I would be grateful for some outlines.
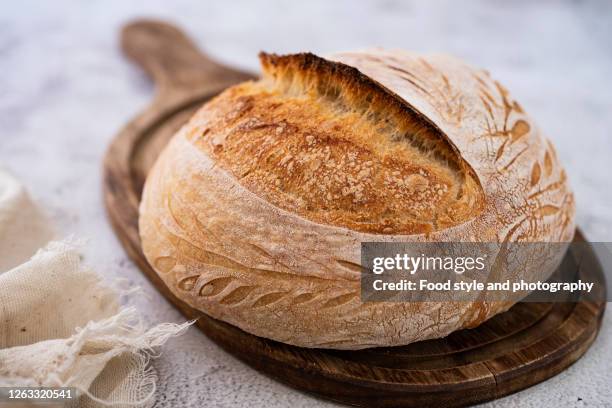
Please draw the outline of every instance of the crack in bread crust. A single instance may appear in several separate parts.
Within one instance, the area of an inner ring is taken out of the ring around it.
[[[472,327],[512,306],[509,301],[437,302],[361,302],[359,298],[361,242],[569,242],[573,238],[575,209],[573,195],[553,147],[508,91],[484,72],[451,57],[377,49],[329,56],[339,64],[304,54],[285,57],[263,56],[266,75],[262,81],[245,83],[228,90],[201,109],[170,141],[147,176],[140,206],[139,232],[144,254],[173,293],[189,305],[252,334],[303,347],[351,349],[380,346],[394,346],[444,336],[458,329]],[[541,254],[529,251],[518,257],[518,268],[504,270],[505,278],[546,279],[557,266],[554,259],[544,265],[536,261]],[[440,198],[425,196],[428,186],[438,195],[436,183],[443,189]],[[357,176],[367,168],[372,185]],[[401,179],[405,190],[384,180]],[[485,255],[495,258],[500,254],[493,249]],[[347,187],[362,183],[361,191]]]
[[[308,54],[280,57],[262,53],[261,59],[265,74],[263,80],[241,84],[226,91],[203,108],[191,122],[205,125],[205,131],[189,134],[191,140],[236,177],[242,185],[272,204],[316,222],[345,227],[355,231],[390,234],[412,234],[427,233],[460,224],[478,215],[484,207],[484,195],[474,174],[439,129],[388,91],[353,68]]]

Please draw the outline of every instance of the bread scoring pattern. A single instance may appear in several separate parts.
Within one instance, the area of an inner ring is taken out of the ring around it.
[[[495,237],[487,238],[496,241],[537,240],[568,241],[574,234],[573,218],[575,210],[574,196],[569,189],[565,172],[558,162],[552,143],[543,136],[520,105],[503,85],[492,78],[486,70],[475,69],[456,59],[445,55],[417,55],[403,51],[389,51],[377,49],[366,52],[336,54],[333,58],[356,67],[367,75],[373,75],[386,87],[391,89],[438,125],[450,138],[459,149],[463,158],[474,168],[483,185],[487,204],[487,211],[493,212],[501,225]]]
[[[241,184],[273,204],[317,222],[341,226],[359,231],[390,234],[409,234],[426,233],[459,224],[477,215],[484,206],[483,192],[472,171],[438,128],[401,100],[354,69],[344,65],[330,62],[308,53],[284,57],[261,54],[265,77],[259,82],[249,82],[223,93],[199,112],[192,121],[206,124],[206,131],[191,133],[191,140],[224,167],[231,171]]]
[[[368,241],[412,242],[429,241],[570,241],[573,235],[574,200],[553,148],[510,94],[487,74],[446,56],[422,56],[401,51],[372,50],[365,52],[335,54],[325,59],[306,54],[283,57],[262,54],[265,78],[228,89],[204,107],[175,136],[151,170],[144,188],[139,224],[144,253],[171,290],[190,305],[256,335],[300,346],[352,349],[377,346],[393,346],[446,335],[455,330],[476,325],[511,306],[509,302],[482,302],[362,303],[359,297],[360,243]],[[555,266],[548,269],[508,271],[513,278],[539,273],[545,278]]]

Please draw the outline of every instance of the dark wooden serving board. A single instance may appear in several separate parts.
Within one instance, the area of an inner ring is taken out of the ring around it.
[[[228,324],[211,318],[187,305],[172,294],[148,264],[141,250],[137,224],[140,194],[147,173],[160,151],[172,135],[202,103],[228,86],[253,77],[253,75],[218,64],[203,55],[183,33],[168,24],[151,21],[138,21],[124,28],[121,38],[123,51],[147,71],[157,84],[157,95],[150,107],[125,127],[115,138],[109,148],[104,161],[104,198],[108,214],[116,233],[127,252],[158,290],[188,318],[198,318],[197,326],[222,348],[262,372],[295,388],[342,403],[366,407],[457,407],[493,399],[531,386],[559,373],[583,355],[597,335],[606,303],[587,298],[585,293],[561,303],[521,303],[474,329],[458,331],[445,338],[421,342],[402,347],[368,349],[359,351],[341,351],[299,348],[254,336]],[[580,278],[603,281],[603,274],[595,258],[591,268],[580,268]],[[585,240],[578,231],[576,240]]]

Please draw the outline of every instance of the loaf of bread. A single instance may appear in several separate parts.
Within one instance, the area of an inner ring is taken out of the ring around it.
[[[574,231],[574,200],[552,144],[544,138],[516,100],[484,70],[475,69],[452,57],[375,49],[361,52],[342,53],[323,58],[308,53],[282,56],[261,53],[262,79],[233,86],[205,104],[171,140],[148,175],[141,204],[139,225],[143,249],[148,260],[173,293],[193,307],[255,335],[303,347],[350,349],[399,345],[444,336],[460,328],[473,327],[508,308],[513,302],[362,302],[360,298],[360,242],[458,242],[571,241]],[[548,277],[555,265],[541,272]]]

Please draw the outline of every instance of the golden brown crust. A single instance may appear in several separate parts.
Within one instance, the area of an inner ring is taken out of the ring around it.
[[[206,123],[205,131],[191,134],[190,139],[236,177],[242,185],[274,205],[314,221],[372,233],[414,234],[431,232],[459,224],[478,215],[484,206],[484,194],[472,172],[443,134],[395,96],[354,69],[343,64],[329,62],[310,53],[284,57],[261,54],[265,77],[260,82],[249,82],[227,90],[201,110],[192,123]]]
[[[192,306],[254,334],[301,346],[351,349],[398,345],[446,335],[460,328],[471,327],[507,309],[512,302],[412,303],[361,303],[359,296],[360,242],[570,241],[574,230],[574,200],[552,146],[505,88],[484,73],[446,56],[420,56],[400,51],[372,50],[367,52],[337,54],[326,60],[307,54],[285,57],[262,55],[265,78],[229,89],[202,108],[174,137],[149,174],[141,202],[140,229],[144,254],[172,291]],[[528,275],[546,278],[556,265],[514,271],[513,279]]]

